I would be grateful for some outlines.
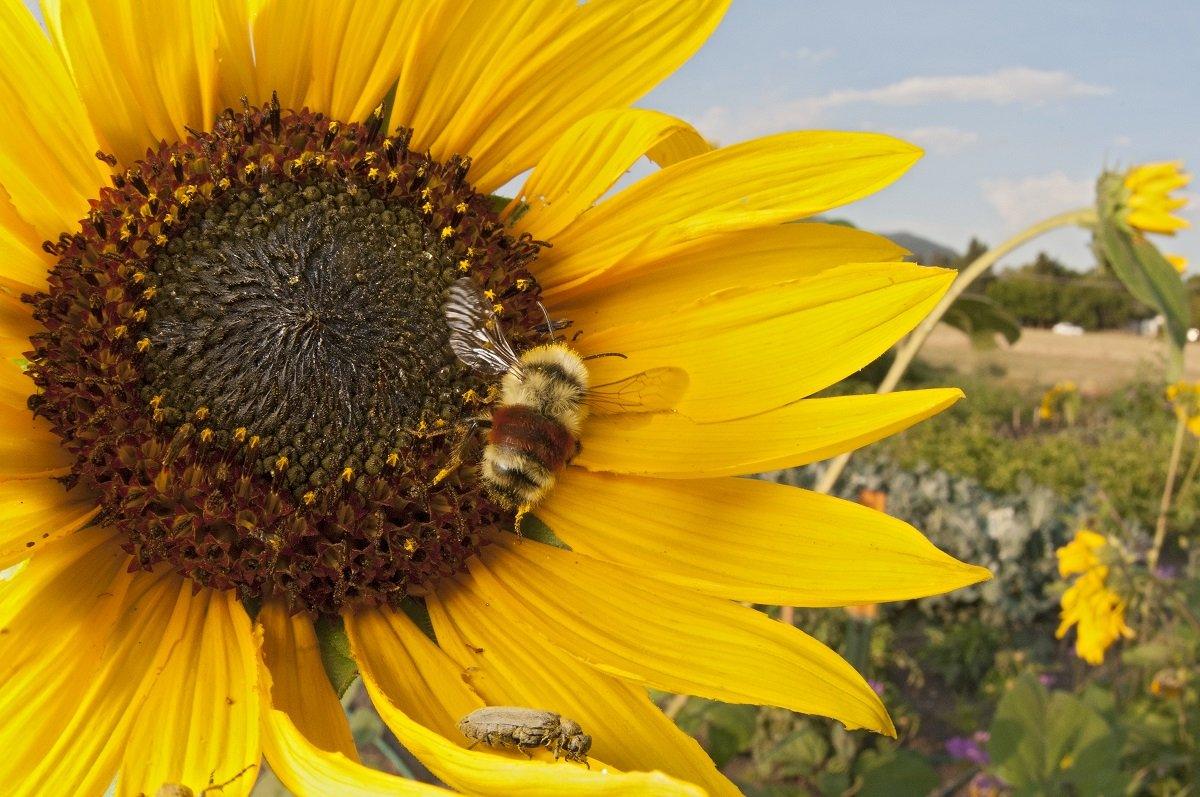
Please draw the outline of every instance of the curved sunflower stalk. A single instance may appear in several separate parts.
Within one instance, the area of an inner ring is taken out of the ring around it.
[[[1187,221],[1173,214],[1187,202],[1170,196],[1170,192],[1186,185],[1190,178],[1177,162],[1141,165],[1122,173],[1104,171],[1097,181],[1096,206],[1067,211],[1038,222],[985,253],[963,268],[947,293],[910,336],[898,347],[896,357],[876,392],[882,394],[894,390],[939,321],[954,323],[954,308],[970,285],[1010,252],[1050,231],[1069,225],[1092,231],[1098,251],[1124,285],[1136,298],[1159,311],[1165,319],[1170,352],[1165,381],[1176,382],[1182,373],[1183,353],[1190,325],[1190,310],[1182,278],[1182,260],[1164,255],[1145,237],[1146,233],[1170,234],[1189,225]],[[819,478],[815,489],[821,492],[830,492],[851,456],[847,454],[833,460]]]

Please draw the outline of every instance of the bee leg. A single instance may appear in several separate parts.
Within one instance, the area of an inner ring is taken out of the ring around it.
[[[533,756],[526,747],[518,744],[516,746],[518,750],[524,754],[528,759],[532,759]]]
[[[471,750],[477,746],[480,742],[482,740],[478,739],[475,739],[471,744],[467,746],[466,750]]]
[[[514,529],[518,539],[522,539],[522,533],[521,529],[523,518],[533,509],[531,504],[526,503],[518,506],[516,512],[514,522]]]
[[[438,484],[455,472],[462,465],[464,450],[469,439],[476,430],[479,424],[478,419],[473,419],[459,428],[451,445],[452,449],[450,461],[439,472],[434,478],[431,486]]]

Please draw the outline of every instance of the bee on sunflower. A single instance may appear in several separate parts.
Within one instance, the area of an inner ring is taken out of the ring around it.
[[[0,2],[0,89],[9,117],[0,130],[0,346],[0,514],[0,706],[5,717],[0,779],[10,794],[153,794],[161,788],[248,794],[262,757],[296,794],[444,794],[445,790],[373,771],[359,763],[345,716],[322,663],[315,623],[342,622],[369,696],[398,739],[450,788],[472,793],[736,794],[736,789],[646,696],[646,687],[822,714],[852,727],[894,734],[887,712],[867,682],[829,648],[739,602],[835,607],[943,593],[989,576],[940,552],[912,527],[866,508],[803,490],[733,477],[821,460],[895,433],[957,401],[957,389],[818,399],[806,398],[870,362],[916,325],[947,288],[953,273],[909,264],[895,245],[857,229],[796,221],[876,192],[910,168],[920,151],[890,137],[864,133],[794,132],[716,149],[684,121],[629,105],[686,60],[719,23],[727,1],[311,2],[46,3],[46,32],[17,0]],[[501,374],[474,366],[454,346],[446,296],[463,278],[486,305],[484,329],[502,328],[519,364],[569,320],[569,345],[592,387],[640,385],[587,404],[569,450],[532,439],[548,428],[535,419],[489,443],[567,453],[530,507],[500,496],[454,433],[479,417],[502,417]],[[457,722],[482,707],[507,705],[568,716],[591,735],[590,766],[471,748]],[[514,518],[533,509],[561,545],[514,538]],[[643,155],[661,169],[609,198],[608,189]],[[491,193],[532,168],[519,197],[498,213]],[[653,373],[675,374],[668,396],[646,388]],[[429,634],[407,612],[429,616]]]

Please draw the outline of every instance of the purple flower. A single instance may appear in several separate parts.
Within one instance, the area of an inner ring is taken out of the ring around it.
[[[975,733],[971,738],[958,736],[948,739],[945,743],[946,752],[953,758],[959,760],[965,760],[980,766],[986,765],[990,759],[982,746],[988,739],[988,734],[982,731]]]
[[[1168,581],[1176,579],[1179,575],[1179,569],[1176,565],[1160,564],[1154,570],[1154,574],[1159,580]]]
[[[868,684],[878,696],[883,696],[884,690],[884,684],[878,680],[872,679],[868,679]]]
[[[1039,683],[1046,688],[1051,688],[1056,684],[1056,679],[1054,675],[1049,673],[1042,673],[1037,676]]]

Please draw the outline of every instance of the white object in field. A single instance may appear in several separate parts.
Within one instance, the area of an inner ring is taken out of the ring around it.
[[[1200,338],[1200,329],[1194,328],[1189,328],[1187,335],[1187,342],[1197,342]]]
[[[1059,322],[1052,327],[1051,331],[1056,334],[1070,336],[1082,336],[1085,330],[1080,326],[1067,322]]]

